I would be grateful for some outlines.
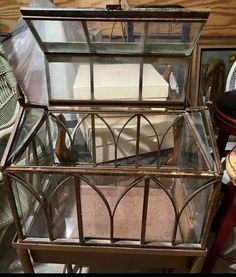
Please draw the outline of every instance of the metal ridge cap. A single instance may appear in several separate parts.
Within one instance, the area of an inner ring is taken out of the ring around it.
[[[20,10],[21,14],[26,17],[43,16],[48,17],[46,16],[67,17],[82,17],[86,19],[86,17],[95,16],[94,19],[99,18],[111,18],[114,16],[120,18],[124,17],[131,18],[148,18],[152,17],[169,18],[173,18],[173,20],[184,18],[194,19],[198,18],[203,20],[208,18],[210,10],[206,8],[144,8],[132,8],[125,10],[108,10],[104,8],[70,8],[66,7],[62,8],[39,8],[21,7]]]

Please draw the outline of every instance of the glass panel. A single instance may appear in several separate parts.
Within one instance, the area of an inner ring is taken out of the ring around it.
[[[181,135],[181,141],[178,147],[180,151],[179,158],[179,167],[183,169],[191,169],[191,167],[194,171],[197,167],[200,170],[214,169],[214,163],[213,159],[211,155],[211,149],[209,146],[205,131],[206,127],[203,122],[201,113],[190,113],[190,116],[187,116],[183,124],[178,126],[178,130],[175,132],[180,132],[185,135]],[[179,142],[176,134],[176,143]]]
[[[214,162],[213,158],[211,154],[213,150],[212,149],[212,142],[210,139],[209,128],[207,128],[206,118],[206,114],[198,112],[194,112],[196,113],[190,113],[191,118],[194,125],[201,139],[200,141],[202,146],[203,151],[204,150],[208,160],[210,164],[212,169],[214,168]]]
[[[13,181],[14,185],[13,188],[19,215],[24,233],[25,237],[46,238],[54,239],[59,238],[78,238],[78,228],[76,212],[75,189],[72,178],[61,175],[53,174],[54,175],[32,174],[21,174],[19,177],[19,181]]]
[[[172,121],[175,119],[176,115],[148,115],[142,116],[130,115],[126,115],[117,114],[116,116],[106,115],[101,117],[96,116],[94,124],[95,142],[93,139],[94,136],[92,126],[91,117],[86,117],[82,122],[84,138],[87,143],[89,151],[98,164],[110,164],[116,160],[116,165],[133,165],[137,164],[145,166],[157,166],[159,159],[159,149],[168,152],[173,146],[173,132],[171,128]]]
[[[201,112],[181,113],[176,112],[171,114],[157,112],[137,114],[124,109],[123,113],[117,111],[110,114],[103,112],[98,113],[78,112],[50,113],[35,133],[35,135],[26,142],[24,151],[19,147],[16,162],[17,166],[24,166],[45,165],[52,166],[57,164],[73,166],[83,164],[115,167],[120,166],[165,168],[169,168],[177,170],[192,170],[197,171],[214,170],[215,165],[211,153],[211,148],[208,142],[210,140],[208,135],[205,130],[206,128]]]
[[[13,187],[15,199],[17,206],[18,214],[20,218],[22,227],[23,234],[27,237],[31,237],[48,238],[48,234],[46,218],[43,209],[42,203],[40,203],[32,192],[26,187],[28,183],[26,179],[22,178],[23,176],[19,176],[22,181],[13,181]],[[38,179],[36,175],[35,178],[29,178],[32,179]],[[40,195],[36,193],[36,195]]]
[[[116,194],[114,190],[114,193],[111,187],[105,185],[114,178],[111,177],[105,178],[103,176],[99,176],[99,178],[87,176],[85,180],[82,176],[81,185],[81,201],[82,209],[83,227],[83,231],[85,239],[93,238],[108,239],[111,237],[110,230],[111,223],[108,205],[111,200],[115,201]],[[94,181],[95,178],[96,184]]]
[[[190,55],[199,30],[202,28],[202,23],[182,22],[175,23],[171,22],[159,22],[151,23],[124,21],[105,22],[92,21],[82,24],[81,22],[75,21],[52,21],[47,20],[40,22],[36,21],[32,21],[33,27],[31,27],[34,33],[38,34],[40,38],[38,42],[42,49],[47,52],[62,53],[97,53],[104,54],[108,53],[112,54],[157,53],[181,54]]]
[[[52,143],[55,139],[56,135],[56,128],[57,127],[53,126],[52,121],[45,119],[41,125],[41,126],[32,138],[26,143],[27,145],[24,152],[16,159],[15,164],[19,166],[35,165],[36,166],[50,165],[55,163],[54,158],[54,149]]]
[[[88,149],[81,130],[82,126],[78,121],[80,115],[70,114],[64,114],[56,113],[54,114],[49,114],[47,118],[45,118],[40,127],[37,131],[35,129],[35,134],[32,138],[28,140],[25,146],[25,150],[18,149],[21,154],[17,155],[17,158],[15,162],[17,166],[34,166],[32,165],[41,166],[46,165],[48,166],[60,163],[63,164],[72,164],[72,157],[74,154],[73,161],[84,162],[91,161],[91,154]],[[65,152],[67,148],[71,150],[71,157],[67,156]]]
[[[47,194],[50,199],[50,205],[52,214],[53,222],[53,226],[52,230],[54,238],[72,238],[77,239],[79,238],[78,231],[78,221],[76,201],[76,192],[73,178],[70,176],[55,175],[57,186],[53,193],[48,192]]]
[[[75,42],[77,41],[86,43],[86,39],[83,31],[82,24],[80,21],[65,21],[53,20],[55,21],[47,20],[32,20],[31,22],[33,23],[34,27],[37,31],[38,34],[43,42],[51,43],[54,42],[56,43]]]
[[[177,8],[138,9],[110,11],[102,9],[44,9],[21,8],[22,14],[36,39],[47,57],[49,63],[46,72],[49,100],[91,100],[95,101],[118,100],[160,101],[165,106],[167,100],[177,101],[185,107],[185,101],[189,63],[187,57],[191,55],[194,46],[197,41],[204,24],[208,16],[208,11],[198,10],[188,10]],[[127,58],[101,59],[97,57],[121,54]],[[147,54],[166,57],[163,61],[147,59]],[[96,57],[90,59],[74,58],[79,54]],[[138,55],[137,59],[128,58],[128,55]],[[173,58],[167,58],[165,54],[169,54]],[[67,59],[63,58],[63,54],[66,54]]]
[[[86,176],[86,182],[82,182],[81,194],[82,204],[82,211],[84,232],[84,236],[88,238],[96,238],[109,239],[113,236],[114,239],[130,240],[140,242],[142,232],[143,238],[146,242],[171,242],[173,236],[175,220],[175,215],[173,206],[165,191],[152,180],[150,180],[147,199],[144,200],[145,185],[144,178],[137,178],[121,176],[106,176],[100,175],[98,176]],[[161,182],[164,188],[170,193],[171,188],[167,179],[162,179]],[[144,210],[143,205],[147,207],[147,216],[142,215]],[[180,234],[178,232],[178,238],[181,242]],[[112,225],[114,229],[112,233]],[[164,211],[162,208],[164,204]]]
[[[17,158],[18,153],[21,148],[27,140],[32,132],[40,122],[42,118],[44,113],[44,109],[27,107],[25,109],[19,125],[17,129],[15,139],[12,146],[10,154],[13,158],[13,162],[15,158]]]
[[[184,9],[140,9],[109,11],[101,9],[49,9],[48,14],[46,10],[22,8],[21,11],[23,15],[27,15],[27,22],[44,51],[49,52],[66,52],[81,53],[85,52],[92,53],[166,53],[190,55],[202,28],[208,15],[207,11],[200,10],[195,10],[191,12]],[[33,14],[32,20],[29,19],[31,14]]]
[[[28,23],[30,28],[34,35],[37,39],[40,47],[44,50],[51,51],[60,51],[67,52],[72,51],[75,47],[75,42],[77,47],[79,47],[80,51],[88,52],[89,48],[86,42],[86,38],[82,27],[82,23],[79,21],[65,21],[53,20],[55,21],[47,20],[33,20]],[[91,36],[94,34],[91,32]]]
[[[85,100],[106,101],[110,100],[119,101],[160,101],[165,105],[167,101],[177,101],[184,104],[185,98],[189,63],[188,59],[172,58],[163,59],[159,58],[133,58],[129,57],[91,58],[80,58],[73,56],[70,58],[63,56],[58,57],[47,55],[48,61],[49,73],[47,77],[49,86],[50,99],[55,100]]]
[[[207,187],[197,193],[197,191],[205,185],[208,181],[203,179],[197,178],[192,179],[190,178],[181,178],[183,179],[178,179],[175,187],[174,194],[175,199],[177,208],[180,213],[181,210],[181,217],[180,215],[179,225],[182,236],[183,242],[192,243],[199,243],[201,238],[202,233],[205,223],[205,218],[209,200],[211,196],[212,186]]]
[[[38,175],[30,176],[27,174],[19,176],[20,180],[12,181],[19,215],[24,233],[26,237],[50,238],[51,233],[51,239],[63,238],[78,239],[80,233],[83,240],[94,239],[117,239],[148,243],[153,242],[167,242],[176,244],[185,243],[200,243],[208,207],[208,202],[211,197],[212,186],[206,186],[209,180],[198,178],[151,178],[123,176],[88,175],[77,177],[56,174],[50,175]],[[28,184],[31,188],[27,188]]]
[[[152,23],[119,21],[109,22],[96,22],[91,21],[84,25],[80,22],[73,21],[69,22],[51,21],[42,21],[40,25],[34,23],[33,32],[38,32],[40,37],[39,44],[45,52],[62,53],[72,53],[123,54],[147,53],[164,54],[173,54],[190,55],[197,38],[198,31],[203,27],[203,23],[192,23],[180,22],[176,23],[170,22],[158,22]]]
[[[156,241],[161,242],[172,242],[174,235],[176,220],[175,208],[171,200],[172,200],[173,189],[176,183],[176,179],[168,178],[154,178],[150,180],[149,187],[149,192],[147,210],[146,230],[145,241],[148,242]],[[181,236],[178,229],[176,239],[179,243],[182,241]],[[165,207],[164,209],[161,207]]]
[[[148,32],[144,52],[159,53],[173,53],[178,54],[176,53],[188,54],[192,51],[193,45],[196,39],[196,34],[202,27],[202,23],[177,22],[156,22],[148,24]]]

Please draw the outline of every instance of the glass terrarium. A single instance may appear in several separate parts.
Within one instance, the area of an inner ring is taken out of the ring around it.
[[[18,249],[29,249],[34,261],[62,262],[66,264],[90,264],[102,249],[117,262],[132,249],[133,261],[137,263],[137,255],[141,253],[145,258],[141,261],[148,266],[155,266],[148,251],[155,256],[177,256],[184,259],[206,256],[206,242],[219,191],[222,174],[209,114],[206,107],[188,108],[188,87],[192,52],[210,11],[179,8],[141,8],[121,10],[62,8],[42,9],[22,8],[21,12],[45,56],[45,70],[48,95],[46,103],[31,103],[29,99],[23,103],[13,132],[2,160],[2,165],[5,182],[10,198],[17,231],[17,236],[13,244]],[[18,251],[25,271],[32,271],[25,254]],[[46,254],[47,250],[55,252],[55,259]],[[94,250],[82,255],[83,251],[92,246]],[[160,267],[166,266],[166,261],[160,260]],[[66,250],[60,245],[67,245],[71,251]]]

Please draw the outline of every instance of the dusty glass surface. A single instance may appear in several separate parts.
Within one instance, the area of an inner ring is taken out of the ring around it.
[[[126,110],[123,113],[114,111],[110,114],[103,112],[92,113],[66,112],[62,113],[49,111],[40,113],[40,120],[35,121],[35,117],[32,117],[32,113],[37,114],[33,111],[25,114],[18,130],[18,137],[20,140],[16,142],[12,149],[12,163],[21,166],[45,165],[50,166],[64,164],[68,166],[91,165],[117,167],[119,166],[165,168],[172,168],[176,170],[194,170],[198,171],[207,170],[214,170],[214,161],[211,155],[212,147],[209,136],[205,130],[205,117],[204,113],[199,111],[176,113],[169,114],[160,112],[145,113],[133,113]],[[22,139],[26,131],[28,131],[30,126],[34,126],[35,130],[34,135],[30,137],[28,132],[26,139]],[[64,152],[70,156],[64,159]]]
[[[42,119],[44,113],[44,109],[42,108],[32,108],[29,107],[24,110],[16,132],[15,138],[11,147],[11,150],[9,154],[10,159],[18,160],[17,159],[17,157],[21,156],[20,152],[24,143],[28,141],[33,132],[35,127],[39,124],[41,119]]]
[[[9,166],[9,178],[14,190],[15,199],[20,203],[17,207],[23,234],[26,239],[34,239],[84,244],[123,244],[141,247],[163,246],[172,248],[184,243],[184,247],[201,244],[202,236],[216,179],[217,166],[209,114],[205,107],[185,110],[192,50],[197,40],[208,13],[180,9],[120,11],[66,9],[32,10],[26,8],[21,11],[45,55],[45,64],[49,97],[48,107],[41,107],[27,103],[17,129],[6,159]]]
[[[117,10],[95,9],[50,9],[46,10],[38,9],[22,8],[21,12],[41,48],[46,55],[47,65],[46,71],[49,96],[49,100],[75,100],[106,101],[110,100],[131,101],[160,101],[164,107],[168,101],[177,101],[185,105],[186,91],[189,69],[189,58],[208,16],[208,11],[177,8],[173,9],[169,8]],[[164,56],[164,61],[156,59]]]
[[[161,243],[165,242],[178,244],[185,243],[199,243],[203,227],[205,223],[205,212],[209,199],[209,193],[210,187],[203,187],[209,182],[205,179],[171,178],[160,178],[154,177],[150,179],[148,191],[146,191],[144,178],[139,178],[120,176],[109,176],[83,175],[79,178],[67,175],[55,174],[51,175],[33,174],[26,175],[22,179],[22,176],[14,177],[14,185],[15,197],[18,201],[18,211],[21,221],[23,231],[26,238],[38,238],[69,239],[80,240],[78,222],[83,226],[83,237],[85,241],[91,239],[110,240],[111,236],[116,240],[131,240],[138,243],[142,231],[143,203],[145,193],[148,193],[148,201],[146,222],[145,243],[151,243],[156,242]],[[31,186],[30,190],[23,186],[25,177],[27,185]]]
[[[110,16],[112,13],[105,10],[101,13],[95,11],[93,17],[99,19],[86,18],[86,11],[83,19],[74,21],[72,16],[70,21],[63,21],[63,17],[67,18],[65,13],[61,20],[53,19],[48,14],[44,19],[36,20],[32,19],[29,23],[43,50],[47,52],[88,53],[132,54],[136,53],[181,54],[187,55],[191,54],[194,45],[204,24],[203,20],[194,21],[190,16],[182,18],[176,11],[172,10],[171,14],[172,18],[163,15],[162,11],[157,9],[155,14],[151,20],[148,10],[142,13],[143,18],[136,19],[128,14],[113,13],[113,16]],[[57,10],[53,9],[51,14],[57,15]],[[162,16],[158,20],[158,12],[161,12]],[[110,20],[104,21],[104,14]],[[77,16],[80,17],[80,12],[78,9]],[[126,19],[128,16],[129,20]]]
[[[211,180],[202,178],[176,177],[176,173],[192,171],[198,172],[214,170],[214,161],[211,155],[212,147],[207,130],[205,113],[198,111],[169,114],[158,112],[137,114],[130,113],[124,114],[113,111],[112,115],[105,113],[91,113],[67,112],[61,113],[50,111],[41,111],[38,116],[42,121],[37,121],[31,114],[36,114],[33,109],[24,114],[19,130],[19,138],[30,125],[39,130],[28,140],[21,140],[22,144],[15,143],[17,148],[13,148],[12,163],[22,168],[44,166],[52,169],[57,167],[74,168],[84,166],[100,168],[105,167],[116,168],[145,168],[161,170],[171,170],[167,178],[152,176],[149,181],[149,196],[147,212],[145,239],[146,243],[160,242],[193,243],[199,243],[205,222],[205,216],[211,189],[207,184]],[[112,232],[113,239],[130,240],[139,242],[142,225],[142,213],[144,194],[146,185],[144,177],[93,175],[82,174],[79,178],[72,174],[64,175],[55,173],[37,174],[32,172],[20,174],[17,179],[13,178],[15,193],[22,204],[18,208],[23,230],[26,237],[49,239],[50,235],[55,239],[67,239],[80,240],[78,228],[78,221],[83,227],[84,240],[92,238],[96,239],[109,240]],[[60,152],[57,148],[58,140],[62,133],[65,135],[66,151],[70,151],[70,160],[64,160],[65,149]],[[78,209],[78,197],[81,197],[81,215]],[[21,155],[15,155],[13,150],[17,152],[23,148]],[[165,204],[165,210],[160,209]],[[46,117],[41,119],[46,112]],[[30,191],[27,186],[31,187]]]
[[[47,55],[48,81],[49,98],[56,100],[74,100],[107,101],[111,100],[118,101],[148,101],[161,102],[164,107],[168,101],[176,101],[179,103],[184,103],[187,89],[186,87],[189,74],[189,58],[184,59],[176,57],[168,58],[132,57],[92,57],[88,58],[72,55],[69,57],[61,55],[57,56]],[[58,80],[63,80],[59,84]]]

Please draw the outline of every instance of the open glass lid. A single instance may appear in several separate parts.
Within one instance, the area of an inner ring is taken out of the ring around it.
[[[209,10],[202,10],[179,8],[137,8],[126,10],[114,10],[83,8],[50,8],[46,9],[32,8],[21,8],[21,12],[34,36],[45,55],[47,80],[49,95],[49,104],[64,105],[75,104],[88,104],[100,102],[104,104],[130,104],[159,105],[163,106],[172,105],[178,105],[185,106],[187,84],[191,53],[199,37],[201,31],[209,15]]]

